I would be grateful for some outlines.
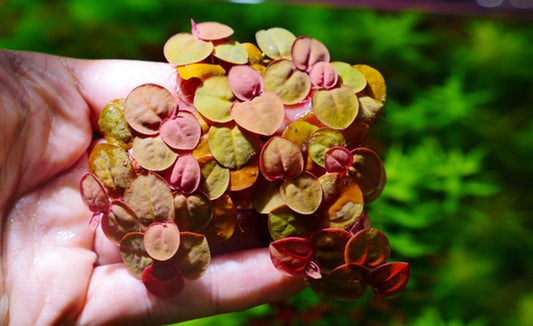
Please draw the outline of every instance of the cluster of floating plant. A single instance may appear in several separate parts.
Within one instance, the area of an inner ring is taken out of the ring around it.
[[[216,22],[192,23],[192,33],[179,33],[170,38],[164,46],[164,56],[178,71],[178,99],[162,86],[151,84],[139,85],[126,98],[112,101],[102,110],[98,124],[104,140],[92,149],[89,159],[89,172],[81,178],[80,193],[92,212],[91,226],[100,224],[105,235],[119,246],[123,261],[132,274],[142,279],[149,291],[160,296],[175,296],[179,294],[186,279],[198,279],[207,270],[211,257],[210,244],[224,242],[241,231],[237,216],[243,213],[266,217],[271,240],[269,247],[273,264],[280,270],[293,274],[304,274],[309,285],[318,295],[346,300],[358,299],[370,286],[379,296],[390,296],[404,288],[409,278],[409,264],[401,262],[387,263],[390,255],[389,241],[381,231],[371,227],[363,206],[380,196],[385,182],[385,173],[380,156],[363,145],[367,132],[382,111],[386,88],[382,75],[370,66],[330,61],[329,50],[319,41],[309,37],[297,37],[283,28],[273,28],[256,32],[257,45],[238,42],[229,38],[234,33],[230,27]]]

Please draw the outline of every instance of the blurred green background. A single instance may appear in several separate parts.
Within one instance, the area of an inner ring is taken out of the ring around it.
[[[172,34],[190,30],[190,18],[200,21],[219,21],[235,28],[234,40],[254,42],[256,30],[277,26],[289,29],[296,35],[306,35],[319,39],[329,48],[333,60],[368,64],[383,72],[389,91],[384,115],[372,128],[368,146],[378,151],[384,160],[388,179],[383,195],[367,207],[372,224],[388,234],[393,250],[392,259],[411,262],[412,276],[407,288],[391,299],[375,300],[369,291],[360,301],[349,303],[321,299],[308,290],[290,299],[257,307],[246,311],[196,320],[179,325],[416,325],[482,326],[487,325],[533,325],[533,82],[533,23],[525,18],[490,16],[449,16],[419,11],[386,12],[369,9],[283,3],[239,4],[220,1],[84,0],[0,0],[0,47],[44,52],[81,58],[122,58],[163,61],[162,46]]]

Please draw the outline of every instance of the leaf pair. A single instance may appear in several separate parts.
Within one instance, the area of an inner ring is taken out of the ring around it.
[[[201,62],[212,54],[217,58],[224,61],[236,64],[243,64],[248,62],[248,54],[245,48],[238,42],[227,38],[233,34],[233,29],[226,25],[215,22],[205,22],[197,24],[192,21],[192,33],[179,33],[168,39],[164,46],[164,54],[167,61],[177,66],[181,66]]]

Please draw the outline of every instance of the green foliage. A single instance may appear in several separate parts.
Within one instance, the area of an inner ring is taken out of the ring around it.
[[[167,38],[179,31],[189,31],[191,17],[198,21],[218,21],[234,28],[236,40],[253,40],[255,31],[274,26],[286,28],[296,35],[307,35],[322,41],[330,51],[332,60],[368,64],[382,71],[387,83],[388,93],[383,115],[372,128],[369,144],[384,159],[387,181],[382,196],[365,207],[373,224],[386,233],[394,249],[390,257],[411,262],[411,280],[405,291],[390,299],[377,301],[368,290],[360,302],[344,303],[319,298],[308,289],[291,299],[235,313],[196,320],[181,325],[252,325],[261,323],[275,325],[446,325],[450,326],[531,325],[533,318],[533,294],[530,289],[533,263],[529,258],[533,249],[533,188],[530,183],[533,178],[533,116],[530,111],[533,100],[533,48],[531,41],[533,26],[527,21],[493,18],[448,17],[414,12],[393,13],[309,5],[288,5],[268,2],[257,5],[242,5],[220,1],[134,0],[113,1],[77,0],[54,1],[34,0],[9,0],[0,5],[0,47],[38,51],[85,58],[124,58],[150,60],[164,60],[161,48]]]

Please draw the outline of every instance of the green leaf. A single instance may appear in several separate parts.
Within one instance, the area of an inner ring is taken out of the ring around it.
[[[274,27],[267,30],[261,30],[256,33],[256,40],[259,47],[266,55],[273,59],[281,59],[279,58],[291,59],[291,48],[293,43],[296,38],[291,32],[285,29],[277,27]]]
[[[193,35],[188,33],[178,33],[167,40],[164,46],[164,55],[167,61],[178,66],[186,65],[202,61],[212,53],[214,48],[213,43],[209,41],[204,41],[199,39]]]
[[[345,147],[345,141],[344,137],[341,132],[333,129],[327,128],[320,128],[313,132],[309,138],[307,142],[308,152],[312,160],[321,167],[325,167],[325,153],[330,149],[336,147]]]
[[[232,119],[230,112],[231,107],[235,98],[228,84],[227,77],[223,76],[214,76],[205,80],[197,89],[194,98],[194,106],[205,118],[214,122],[222,123],[231,121]]]
[[[116,145],[104,143],[100,143],[93,148],[89,157],[89,169],[105,187],[111,197],[117,198],[121,196],[124,190],[129,183],[136,175],[128,155],[124,149]]]
[[[356,95],[349,87],[342,85],[339,87],[327,90],[318,90],[313,93],[312,100],[312,107],[313,111],[319,120],[328,127],[341,130],[346,128],[354,121],[357,116],[359,108],[359,103]]]
[[[360,92],[366,87],[367,83],[365,76],[357,69],[353,67],[349,64],[344,62],[337,61],[331,63],[335,68],[338,74],[340,79],[343,84],[349,87],[356,93]]]
[[[214,159],[214,157],[205,156],[198,159],[201,168],[201,172],[203,180],[199,188],[206,193],[209,199],[213,200],[218,198],[224,194],[227,189],[229,185],[229,181],[230,175],[229,169],[222,166]]]
[[[99,117],[98,124],[100,131],[108,143],[115,144],[127,150],[131,148],[133,139],[132,131],[129,126],[124,114],[124,99],[117,99],[108,103],[101,112]]]
[[[283,59],[272,62],[267,68],[263,74],[265,90],[273,92],[277,94],[282,99],[283,103],[288,105],[298,103],[305,99],[311,90],[311,82],[307,73],[297,70],[293,62],[288,60]]]
[[[246,64],[248,61],[248,54],[244,46],[238,42],[234,40],[227,39],[222,41],[217,42],[214,46],[214,56],[221,60],[234,64]]]
[[[257,136],[246,132],[243,132],[240,127],[236,125],[230,126],[219,126],[213,125],[209,130],[208,143],[211,152],[217,161],[223,166],[230,169],[238,169],[246,165],[251,158],[257,154],[259,146],[259,140]]]
[[[268,217],[268,226],[271,237],[275,240],[291,237],[305,237],[313,231],[317,230],[320,224],[320,218],[314,215],[305,215],[297,213],[292,210],[286,205],[282,205],[272,210],[271,211]]]

